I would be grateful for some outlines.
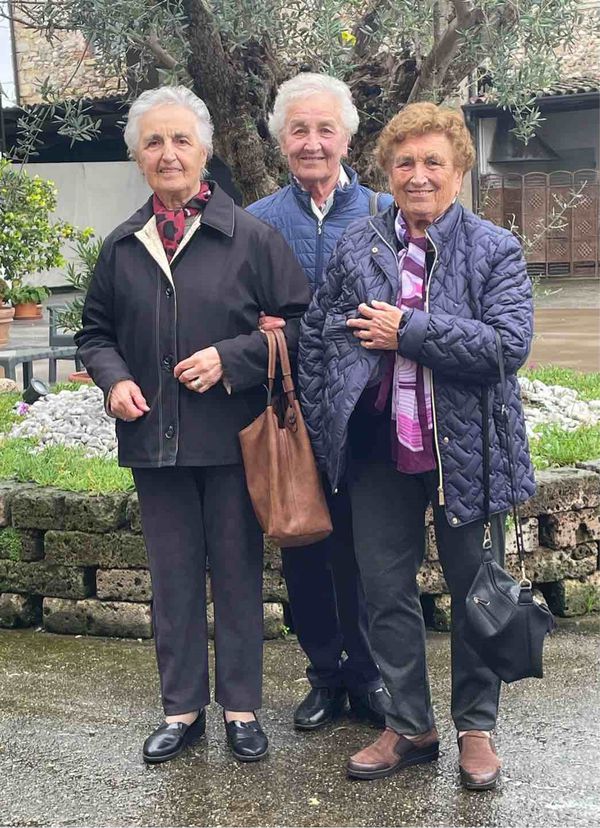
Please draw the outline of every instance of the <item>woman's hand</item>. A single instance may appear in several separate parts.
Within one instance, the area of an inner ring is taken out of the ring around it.
[[[140,388],[135,382],[128,380],[122,380],[114,384],[111,390],[108,402],[110,413],[116,417],[125,421],[132,421],[141,417],[150,410]]]
[[[370,349],[391,350],[396,351],[398,347],[398,331],[403,311],[397,307],[381,301],[373,300],[370,306],[362,302],[357,309],[363,318],[349,319],[346,324],[353,329],[354,336],[360,339],[363,347]]]
[[[266,315],[262,310],[259,317],[259,331],[271,331],[284,328],[286,323],[284,318]]]
[[[211,346],[196,352],[186,359],[179,362],[174,369],[174,376],[190,390],[200,393],[204,393],[222,379],[223,373],[220,355],[215,347]]]

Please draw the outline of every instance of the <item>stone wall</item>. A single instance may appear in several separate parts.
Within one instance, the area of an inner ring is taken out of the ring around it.
[[[78,32],[57,33],[51,42],[45,39],[42,34],[15,21],[14,30],[16,61],[16,70],[19,87],[19,104],[25,106],[41,102],[40,81],[49,76],[53,86],[61,90],[61,98],[100,98],[114,95],[118,89],[118,79],[103,72],[101,67],[82,34]]]
[[[48,632],[146,638],[152,636],[150,581],[136,495],[120,493],[94,496],[4,481],[0,485],[0,627],[41,626]],[[580,615],[600,609],[600,574],[598,570],[600,531],[600,462],[583,469],[567,468],[538,473],[538,494],[523,507],[523,527],[528,560],[528,573],[557,616]],[[450,615],[449,598],[437,554],[433,529],[429,520],[426,558],[418,576],[426,618],[437,629],[448,629]],[[263,600],[265,638],[278,637],[285,631],[287,593],[282,575],[279,549],[267,541],[265,548]],[[507,566],[514,575],[519,572],[513,531],[509,530],[507,541]],[[212,629],[214,616],[208,577],[207,590],[209,624]]]

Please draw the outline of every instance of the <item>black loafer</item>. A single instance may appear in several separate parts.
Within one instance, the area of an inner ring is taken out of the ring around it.
[[[182,722],[164,723],[157,728],[145,741],[143,747],[143,761],[149,764],[162,763],[174,758],[180,754],[186,746],[190,745],[197,739],[204,735],[206,727],[206,714],[204,709],[199,712],[198,717],[192,724],[188,725]]]
[[[257,720],[246,722],[235,720],[228,722],[224,719],[227,740],[230,748],[235,758],[242,762],[260,761],[268,752],[268,739]]]
[[[295,711],[294,718],[295,729],[308,731],[315,730],[325,725],[343,713],[346,709],[347,697],[347,692],[345,688],[320,688],[316,687],[311,690]]]
[[[375,727],[383,729],[385,726],[385,717],[391,706],[391,697],[385,687],[381,687],[361,694],[356,694],[349,692],[349,699],[351,715],[357,719],[368,722]]]

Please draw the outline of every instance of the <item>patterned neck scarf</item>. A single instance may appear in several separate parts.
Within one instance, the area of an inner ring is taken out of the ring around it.
[[[182,207],[172,210],[165,207],[157,195],[153,194],[153,209],[156,219],[157,230],[169,262],[171,261],[179,245],[185,234],[185,226],[186,218],[196,215],[201,212],[211,196],[211,191],[207,181],[201,181],[199,192]]]
[[[396,353],[394,365],[392,389],[392,420],[395,424],[397,441],[393,453],[399,472],[412,473],[430,471],[436,467],[432,435],[433,426],[431,370]],[[427,238],[412,238],[402,214],[398,211],[395,223],[395,229],[398,239],[405,245],[398,254],[399,282],[400,287],[396,304],[403,310],[414,308],[424,310],[427,273],[426,268],[426,258]]]

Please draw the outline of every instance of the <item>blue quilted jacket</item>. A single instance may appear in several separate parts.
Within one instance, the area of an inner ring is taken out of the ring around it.
[[[526,500],[535,490],[516,372],[526,359],[531,344],[533,320],[532,291],[520,245],[511,233],[483,220],[456,203],[427,231],[436,255],[429,277],[426,310],[411,310],[398,338],[400,353],[433,369],[435,430],[441,503],[453,527],[483,517],[482,430],[482,392],[489,393],[491,489],[491,513],[506,511],[510,504],[506,438],[501,419],[501,395],[494,329],[498,331],[502,341],[508,384],[508,410],[514,433],[513,447],[519,500]],[[383,352],[364,349],[345,324],[347,319],[356,316],[359,303],[375,299],[395,304],[398,291],[398,269],[394,228],[395,206],[380,215],[352,223],[337,244],[322,287],[316,292],[302,323],[299,353],[299,387],[304,414],[318,459],[335,490],[344,471],[349,419],[367,383],[381,374]]]
[[[292,178],[290,184],[248,206],[247,210],[279,231],[287,241],[304,270],[313,291],[322,283],[324,272],[336,243],[351,221],[369,215],[370,198],[374,191],[359,184],[356,172],[344,164],[350,183],[346,188],[335,191],[333,204],[323,221],[319,221],[311,210],[309,193],[305,191]],[[393,202],[390,195],[381,193],[378,197],[378,209],[384,210]]]

